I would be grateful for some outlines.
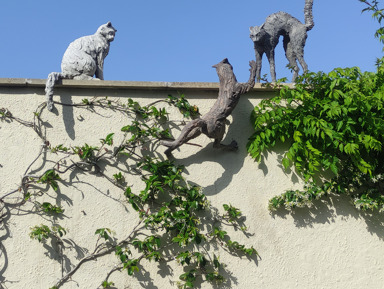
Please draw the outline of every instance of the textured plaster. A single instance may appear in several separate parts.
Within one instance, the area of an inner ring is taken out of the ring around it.
[[[237,140],[240,149],[236,152],[226,152],[213,149],[211,140],[202,135],[198,139],[199,147],[185,145],[182,150],[175,150],[174,155],[178,162],[187,166],[187,179],[204,187],[204,191],[213,205],[221,210],[224,203],[240,208],[245,216],[250,235],[246,237],[240,232],[232,232],[233,239],[257,249],[262,258],[257,263],[247,259],[234,257],[219,249],[220,260],[228,265],[229,276],[225,276],[229,281],[224,288],[382,288],[384,281],[384,236],[383,217],[360,214],[345,197],[332,197],[329,202],[318,202],[310,209],[297,210],[293,215],[271,215],[267,209],[268,200],[286,189],[299,188],[300,183],[294,173],[284,173],[278,160],[281,155],[272,152],[260,165],[248,156],[245,146],[252,129],[249,118],[252,107],[273,93],[260,88],[242,96],[238,105],[231,116],[225,141]],[[124,209],[124,199],[121,193],[108,183],[95,176],[65,174],[63,178],[67,185],[61,185],[58,198],[65,211],[65,217],[57,221],[70,232],[64,237],[73,245],[64,267],[69,268],[87,253],[86,248],[92,251],[96,238],[93,234],[97,228],[108,227],[114,230],[117,238],[124,237],[136,223],[136,213]],[[54,252],[47,251],[42,244],[28,238],[29,228],[35,225],[50,223],[37,215],[19,213],[8,221],[9,231],[0,230],[0,242],[5,251],[0,257],[0,280],[8,280],[2,284],[7,289],[30,288],[50,288],[61,276],[61,267]],[[216,100],[218,84],[197,83],[174,86],[164,83],[129,83],[103,81],[103,85],[90,81],[79,82],[67,80],[55,90],[55,99],[67,103],[81,102],[84,97],[103,96],[124,100],[129,97],[142,103],[148,103],[171,94],[184,93],[192,104],[199,106],[201,113],[206,113]],[[101,110],[99,114],[91,113],[86,110],[56,105],[56,113],[43,112],[42,118],[47,121],[47,138],[54,144],[73,146],[85,144],[98,145],[101,138],[112,132],[116,133],[116,144],[120,136],[120,128],[127,124],[126,118],[119,114]],[[15,123],[0,122],[0,194],[4,194],[17,186],[24,171],[39,151],[40,141],[32,130]],[[15,116],[28,120],[32,119],[35,108],[45,101],[43,80],[0,79],[0,107],[8,108]],[[181,272],[175,263],[169,275],[167,267],[152,263],[144,264],[147,271],[141,271],[135,278],[116,271],[111,277],[117,288],[172,288],[169,281],[177,281]],[[96,288],[109,270],[119,262],[113,254],[84,265],[63,288]],[[135,192],[142,187],[142,183],[129,175],[128,180]],[[174,110],[170,117],[174,121],[182,119]],[[117,172],[119,168],[111,168],[106,173],[110,175]],[[159,157],[163,157],[164,147],[159,147]],[[171,133],[179,135],[175,126]],[[201,288],[212,288],[204,284]],[[52,197],[58,197],[51,192]]]

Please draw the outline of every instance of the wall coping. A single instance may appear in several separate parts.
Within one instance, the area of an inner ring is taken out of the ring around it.
[[[64,79],[59,81],[55,87],[80,88],[116,89],[130,90],[134,89],[143,90],[155,90],[178,89],[201,90],[219,90],[219,82],[165,82],[143,81],[112,81],[106,80],[102,81],[90,80],[78,80]],[[0,87],[38,87],[45,88],[46,79],[12,78],[0,78]],[[276,89],[271,87],[267,87],[265,83],[256,83],[253,89],[255,91],[275,91]],[[287,86],[293,87],[293,83],[288,83]]]

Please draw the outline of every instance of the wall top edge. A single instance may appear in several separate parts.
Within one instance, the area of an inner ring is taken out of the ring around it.
[[[171,89],[179,89],[202,90],[218,90],[219,86],[219,82],[165,82],[143,81],[112,81],[106,80],[102,81],[92,80],[78,80],[62,79],[55,86],[59,87],[76,88],[124,89],[144,89],[158,90]],[[46,80],[44,79],[11,78],[0,78],[0,87],[45,87]],[[271,87],[266,87],[266,84],[262,83],[256,83],[253,90],[258,91],[274,91],[275,89]],[[285,84],[289,86],[293,88],[293,84]]]

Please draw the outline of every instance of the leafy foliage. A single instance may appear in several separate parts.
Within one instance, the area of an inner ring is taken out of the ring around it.
[[[61,206],[54,205],[48,202],[44,202],[40,204],[41,203],[36,202],[37,207],[41,209],[43,212],[53,214],[61,214],[65,211],[64,210]]]
[[[195,117],[199,115],[199,108],[195,105],[190,105],[186,98],[184,94],[181,94],[180,97],[175,97],[171,95],[168,95],[168,103],[177,107],[184,116],[185,117]]]
[[[231,205],[223,204],[224,209],[227,213],[227,218],[229,222],[234,222],[242,215],[240,210],[236,208]]]
[[[50,229],[49,227],[45,225],[35,226],[31,228],[30,237],[31,239],[35,239],[39,241],[39,242],[43,242],[50,238],[50,237],[59,238],[63,237],[66,233],[66,229],[65,229],[59,225],[55,224],[57,225],[53,225]]]
[[[168,103],[177,107],[182,112],[185,117],[197,117],[199,114],[199,110],[197,106],[191,106],[185,97],[186,96],[182,94],[178,98],[171,95],[168,96]]]
[[[188,185],[182,176],[183,168],[168,160],[159,162],[146,156],[138,165],[146,174],[142,177],[147,186],[137,196],[129,191],[126,195],[133,208],[141,213],[146,229],[157,232],[162,231],[171,238],[168,242],[175,244],[183,248],[193,244],[202,246],[206,243],[218,241],[220,245],[224,244],[229,251],[240,251],[244,254],[257,256],[257,252],[252,248],[247,248],[243,245],[227,240],[223,243],[221,238],[217,238],[217,227],[211,232],[203,232],[204,228],[202,218],[210,207],[208,200],[199,187]],[[223,281],[223,277],[218,271],[218,263],[216,255],[212,258],[207,252],[182,251],[176,258],[180,264],[185,267],[186,271],[179,279],[185,282],[180,284],[180,288],[192,288],[197,277],[202,274],[206,280],[213,282]],[[162,253],[158,251],[165,236],[161,238],[157,235],[153,235],[143,240],[134,240],[132,244],[140,253],[144,253],[143,257],[149,260],[159,261],[165,258]],[[231,212],[235,212],[236,216],[241,215],[239,209],[230,206]],[[143,209],[155,201],[156,206],[151,206],[148,212]],[[128,255],[122,255],[120,248],[117,253],[125,261]],[[134,267],[128,273],[133,273]],[[226,219],[225,214],[222,219]],[[129,248],[128,252],[133,251]]]
[[[184,269],[177,283],[180,288],[193,288],[200,282],[220,283],[224,281],[225,264],[221,263],[214,248],[221,247],[230,254],[252,258],[258,258],[256,250],[232,240],[229,234],[222,229],[224,225],[245,231],[241,211],[231,205],[224,204],[224,213],[220,216],[217,210],[213,208],[199,186],[188,182],[184,176],[184,167],[166,159],[159,159],[155,153],[157,143],[164,138],[172,138],[167,128],[166,121],[169,115],[165,107],[160,107],[156,104],[163,103],[178,108],[184,117],[193,117],[198,115],[198,107],[190,105],[183,95],[179,97],[170,96],[166,99],[144,106],[129,98],[125,104],[105,98],[82,99],[81,103],[72,105],[94,112],[98,108],[122,112],[127,118],[127,122],[120,128],[120,136],[113,132],[99,138],[101,145],[84,144],[66,148],[63,144],[52,145],[41,133],[44,123],[42,119],[42,108],[35,111],[33,124],[15,118],[6,110],[1,110],[2,116],[33,128],[42,139],[44,144],[39,155],[27,169],[20,185],[17,189],[1,198],[0,201],[13,194],[21,193],[19,207],[31,201],[39,214],[44,213],[44,220],[51,220],[52,226],[42,224],[31,228],[30,237],[44,243],[46,247],[56,251],[62,263],[66,258],[66,245],[73,241],[63,238],[68,231],[54,222],[64,211],[64,207],[38,198],[52,196],[46,192],[52,189],[58,193],[62,181],[66,187],[72,185],[65,180],[67,171],[74,177],[79,173],[88,173],[106,180],[119,189],[129,205],[134,209],[129,212],[136,214],[138,223],[125,238],[117,239],[112,229],[103,227],[96,230],[95,249],[81,260],[68,271],[63,268],[62,277],[52,288],[59,288],[69,281],[82,264],[108,254],[115,254],[121,265],[106,272],[107,277],[100,280],[99,287],[110,288],[115,284],[108,279],[114,271],[124,271],[131,277],[144,268],[142,260],[154,262],[170,262],[175,260]],[[144,184],[143,188],[136,192],[125,181],[130,174],[138,176]],[[28,174],[29,169],[40,157],[43,173],[39,176]],[[108,165],[120,169],[109,177],[106,172]],[[55,240],[56,247],[48,247],[46,240]],[[52,167],[47,170],[44,167],[53,162]],[[59,161],[54,161],[49,158],[49,152],[53,157]],[[37,184],[48,184],[44,189]],[[115,139],[120,137],[120,141],[117,145]],[[77,233],[75,228],[73,235]]]
[[[100,228],[95,231],[95,235],[99,235],[100,237],[105,239],[105,241],[109,240],[110,238],[111,233],[112,235],[112,230],[108,228]]]
[[[306,182],[304,190],[290,190],[270,200],[269,207],[275,209],[283,206],[290,208],[310,205],[313,200],[319,199],[329,194],[349,194],[357,208],[384,210],[383,184],[384,179],[382,161],[384,154],[383,142],[384,130],[384,67],[379,60],[376,72],[362,72],[356,67],[343,69],[338,68],[329,73],[309,73],[298,79],[295,88],[283,87],[277,96],[261,102],[252,112],[252,121],[255,131],[249,140],[247,147],[251,156],[259,161],[265,153],[280,143],[285,143],[287,150],[282,159],[282,165],[286,170],[293,166]],[[373,15],[381,23],[383,16],[382,11],[377,8],[377,2],[360,1],[369,5],[368,10],[375,11]],[[381,27],[377,32],[383,42],[383,31]],[[331,172],[335,177],[327,177]]]
[[[354,197],[356,205],[366,197],[376,199],[378,207],[382,208],[384,204],[379,196],[382,192],[380,185],[382,181],[383,168],[380,161],[383,157],[384,109],[383,111],[384,93],[383,82],[384,78],[383,69],[379,67],[377,73],[361,72],[358,68],[336,69],[329,74],[321,73],[311,73],[300,78],[294,89],[284,87],[278,96],[263,101],[253,110],[252,119],[255,127],[255,131],[248,144],[248,151],[255,159],[260,160],[263,152],[274,147],[278,142],[287,143],[288,149],[281,161],[286,170],[293,164],[298,173],[302,175],[307,183],[306,192],[296,191],[289,191],[282,196],[271,200],[270,207],[278,207],[284,203],[289,207],[300,205],[329,193],[350,194]],[[320,186],[315,185],[315,176],[323,174],[331,170],[336,177]]]
[[[6,121],[4,120],[12,118],[12,114],[6,109],[4,108],[0,108],[0,120],[2,121]]]
[[[118,182],[124,182],[124,178],[125,179],[122,173],[123,172],[119,172],[115,174],[113,174],[113,176],[117,183]]]
[[[372,13],[372,17],[376,19],[380,25],[381,25],[384,18],[384,14],[383,13],[384,9],[380,9],[378,5],[379,5],[379,1],[375,0],[370,1],[366,0],[358,0],[361,2],[367,5],[367,7],[362,10],[363,12],[367,11],[371,11]],[[379,39],[381,43],[383,43],[384,45],[384,27],[380,27],[375,33],[375,37]]]
[[[60,180],[60,176],[52,169],[46,171],[44,175],[40,177],[40,179],[36,182],[50,185],[51,186],[53,190],[57,191],[58,189],[58,185],[57,180]]]
[[[104,281],[102,284],[103,288],[112,288],[110,287],[114,285],[114,282],[112,282]]]
[[[99,148],[95,146],[89,146],[89,145],[85,143],[83,146],[79,147],[78,146],[73,149],[75,154],[77,154],[80,158],[81,159],[87,161],[94,161],[95,159],[95,151],[98,151]]]

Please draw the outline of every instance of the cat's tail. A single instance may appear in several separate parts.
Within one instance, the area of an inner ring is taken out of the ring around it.
[[[305,23],[306,29],[307,31],[311,30],[314,26],[314,23],[312,10],[313,4],[313,0],[305,0],[304,14],[305,18]]]
[[[53,107],[53,90],[54,86],[57,82],[57,81],[61,79],[70,78],[67,74],[62,73],[58,72],[53,72],[48,75],[48,76],[45,89],[47,105],[47,109],[50,111],[52,111]]]

